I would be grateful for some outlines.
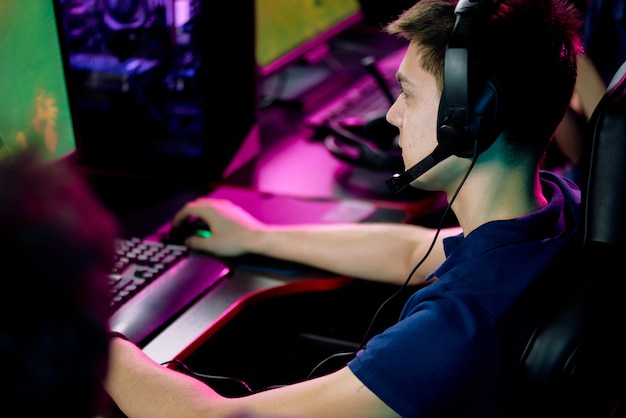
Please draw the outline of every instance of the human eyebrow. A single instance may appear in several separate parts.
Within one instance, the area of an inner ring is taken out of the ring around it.
[[[404,86],[410,87],[415,85],[414,81],[413,81],[404,74],[402,72],[398,71],[396,75],[398,82]]]
[[[403,96],[407,94],[407,88],[409,88],[415,84],[401,72],[399,70],[396,74],[396,75],[397,80],[401,87],[402,92]]]

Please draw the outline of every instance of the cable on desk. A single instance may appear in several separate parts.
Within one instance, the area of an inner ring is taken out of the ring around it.
[[[164,366],[173,363],[180,367],[182,369],[181,371],[190,376],[197,378],[201,380],[224,380],[234,382],[239,384],[244,387],[245,390],[251,394],[255,393],[245,381],[235,378],[224,376],[204,374],[196,372],[190,369],[186,364],[179,360],[174,359],[160,364]]]

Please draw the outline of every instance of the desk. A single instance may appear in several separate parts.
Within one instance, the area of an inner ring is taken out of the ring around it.
[[[233,265],[231,274],[223,279],[195,304],[144,347],[145,351],[155,359],[162,362],[175,358],[182,359],[208,339],[217,330],[243,309],[260,300],[279,297],[290,294],[334,290],[350,284],[353,280],[343,277],[337,277],[331,273],[311,268],[289,268],[293,273],[261,273],[257,270],[238,268],[236,258],[233,264],[226,260],[226,264]],[[340,201],[316,200],[261,194],[249,190],[231,186],[221,186],[212,191],[209,196],[227,198],[247,209],[252,215],[269,224],[302,223],[318,222],[326,224],[338,222],[352,222],[358,220],[365,222],[407,222],[410,218],[408,212],[393,205],[374,204],[353,199]],[[148,237],[156,241],[167,234],[169,226],[165,225]],[[198,253],[195,257],[210,257],[209,255]],[[429,201],[421,201],[416,203],[428,205]],[[293,213],[284,209],[290,207]],[[254,265],[254,261],[246,261]]]
[[[313,198],[358,198],[373,201],[385,207],[404,210],[412,216],[411,221],[437,210],[442,202],[440,196],[436,194],[395,196],[388,190],[385,181],[393,172],[377,171],[353,166],[334,157],[319,140],[312,139],[312,130],[302,125],[303,113],[298,109],[287,106],[273,106],[259,110],[259,116],[261,133],[262,151],[252,163],[244,167],[226,180],[230,184],[248,186],[263,192]],[[245,308],[260,300],[292,293],[320,291],[338,289],[351,283],[352,279],[314,273],[303,277],[272,275],[243,270],[235,270],[231,275],[219,283],[143,347],[144,352],[160,364],[175,359],[184,359],[205,342],[226,323]],[[379,54],[383,51],[389,52],[385,47],[379,47]]]
[[[222,281],[143,348],[144,352],[154,360],[161,363],[174,359],[183,360],[237,314],[250,305],[260,300],[292,293],[331,290],[347,285],[352,279],[333,276],[324,277],[314,274],[302,277],[261,274],[249,271],[239,270]]]

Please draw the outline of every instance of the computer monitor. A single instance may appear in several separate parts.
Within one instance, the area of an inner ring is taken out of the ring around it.
[[[56,29],[54,8],[51,0],[26,1],[22,0],[3,0],[0,4],[0,93],[0,157],[14,153],[23,148],[32,147],[39,147],[46,160],[53,161],[66,158],[74,154],[76,147],[64,75],[62,57]]]
[[[69,101],[72,113],[80,163],[90,169],[104,173],[139,175],[174,180],[206,182],[222,179],[237,164],[242,165],[255,154],[258,143],[254,29],[254,0],[232,2],[191,0],[128,0],[124,1],[38,0],[54,2],[64,59]]]
[[[362,19],[361,7],[359,0],[308,0],[304,1],[282,0],[256,0],[256,55],[260,76],[269,76],[297,60],[356,23]]]

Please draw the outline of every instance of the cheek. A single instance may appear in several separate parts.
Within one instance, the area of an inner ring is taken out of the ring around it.
[[[423,112],[415,114],[413,118],[404,118],[404,127],[401,138],[401,144],[403,151],[403,155],[406,163],[412,164],[424,158],[433,151],[437,144],[437,123],[436,112],[433,117],[432,112]]]

